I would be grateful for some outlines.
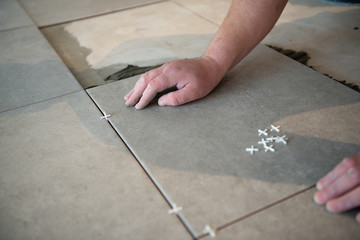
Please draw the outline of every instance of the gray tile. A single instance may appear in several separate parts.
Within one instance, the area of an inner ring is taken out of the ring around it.
[[[57,26],[41,29],[46,37],[84,88],[100,85],[109,82],[104,80],[107,76],[124,68],[129,64],[140,66],[149,66],[163,63],[170,60],[181,58],[191,58],[200,56],[208,45],[218,26],[205,20],[172,2],[164,2],[99,17]]]
[[[339,5],[332,2],[316,1],[306,1],[294,0],[289,2],[282,15],[277,25],[263,41],[263,43],[276,46],[281,48],[307,52],[310,58],[307,64],[322,73],[329,75],[338,80],[360,85],[360,68],[358,63],[360,62],[360,48],[357,46],[360,41],[359,25],[360,19],[360,6]]]
[[[155,103],[141,111],[125,106],[123,97],[133,86],[138,77],[109,84],[87,90],[101,109],[112,115],[111,122],[138,158],[143,162],[171,199],[183,207],[183,214],[199,235],[206,224],[217,226],[267,205],[313,184],[339,162],[343,157],[357,153],[360,145],[360,138],[353,134],[359,132],[360,120],[356,117],[360,111],[360,94],[260,44],[245,60],[228,73],[220,85],[206,98],[178,107],[158,107]],[[272,124],[281,124],[282,134],[286,134],[289,139],[287,146],[276,145],[276,152],[266,154],[263,150],[251,156],[244,149],[260,141],[256,130],[268,127]],[[341,112],[342,116],[334,114]],[[342,135],[341,139],[335,135]]]
[[[0,31],[1,31],[14,28],[33,25],[33,24],[29,17],[18,3],[16,0],[1,0],[0,3]]]
[[[0,32],[0,108],[0,112],[30,104],[66,94],[76,91],[80,91],[82,88],[69,71],[36,27],[32,26],[18,29]]]
[[[73,94],[25,107],[1,113],[0,120],[0,239],[190,239],[191,237],[176,216],[167,214],[169,207],[142,169],[106,121],[100,118],[101,114],[84,92],[79,92]]]
[[[283,240],[298,239],[321,240],[336,240],[340,239],[349,240],[353,240],[358,239],[360,232],[360,227],[355,221],[355,212],[349,212],[345,214],[333,214],[329,213],[323,208],[313,203],[312,198],[315,191],[314,189],[301,194],[262,212],[221,230],[217,232],[216,239],[222,240],[229,239],[274,239]]]
[[[52,0],[19,0],[22,5],[34,21],[37,26],[45,26],[79,19],[107,13],[111,13],[111,12],[139,6],[150,3],[159,2],[159,0],[120,0],[122,1],[112,0],[97,1],[89,0],[77,0],[79,1],[65,0],[60,1]]]

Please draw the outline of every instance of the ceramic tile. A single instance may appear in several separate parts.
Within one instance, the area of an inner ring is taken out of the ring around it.
[[[107,76],[124,68],[129,64],[140,66],[146,66],[160,64],[170,60],[181,58],[191,58],[200,56],[208,45],[217,28],[215,25],[197,16],[172,2],[164,2],[143,7],[67,24],[43,29],[43,32],[72,72],[81,83],[84,88],[104,84]]]
[[[179,4],[185,8],[190,10],[210,21],[219,25],[221,24],[229,9],[231,4],[231,0],[200,0],[196,1],[186,0],[172,0],[175,2]]]
[[[138,77],[100,86],[87,90],[100,108],[112,115],[111,122],[137,157],[143,162],[171,199],[179,205],[183,206],[183,214],[199,235],[206,224],[218,226],[238,217],[260,208],[313,184],[337,164],[343,157],[357,153],[360,145],[359,130],[360,123],[357,117],[360,111],[360,94],[266,47],[259,45],[243,62],[230,71],[219,86],[207,97],[195,102],[178,107],[158,107],[155,103],[141,111],[125,106],[123,97],[134,85]],[[259,141],[258,130],[268,127],[272,124],[280,124],[282,131],[289,139],[288,145],[276,146],[275,153],[266,153],[262,150],[252,156],[244,150]]]
[[[116,11],[123,10],[151,3],[157,2],[160,0],[123,0],[119,1],[111,0],[98,1],[90,0],[80,0],[76,1],[66,0],[59,1],[53,0],[18,0],[31,17],[37,26],[41,27],[51,25],[83,18],[90,17],[96,15],[110,13]]]
[[[48,43],[37,29],[38,28],[32,26],[23,28],[0,32],[0,112],[30,104],[77,91],[83,90],[79,84],[56,54]]]
[[[28,26],[33,24],[29,17],[28,16],[21,7],[16,0],[3,0],[1,1],[0,2],[0,31],[6,30],[19,27]]]
[[[360,234],[360,227],[355,221],[355,212],[349,212],[345,214],[333,214],[329,213],[322,207],[315,205],[312,200],[315,190],[313,189],[290,199],[249,218],[221,230],[217,232],[216,239],[222,240],[229,239],[273,239],[286,240],[293,239],[326,240],[336,240],[340,239],[349,240],[356,240]]]
[[[25,107],[1,113],[0,120],[0,239],[192,239],[176,216],[167,214],[169,207],[137,162],[107,122],[100,118],[101,114],[84,92],[80,92]]]
[[[357,46],[360,41],[359,27],[360,17],[360,6],[342,5],[321,1],[306,1],[294,0],[289,2],[279,20],[279,22],[266,38],[264,39],[263,43],[287,49],[307,52],[310,58],[307,64],[322,73],[329,75],[335,79],[360,85],[359,74],[360,76],[360,68],[358,62],[360,62],[360,48]]]

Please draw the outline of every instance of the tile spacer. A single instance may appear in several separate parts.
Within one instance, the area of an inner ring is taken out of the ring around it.
[[[264,146],[265,150],[266,153],[268,151],[275,152],[275,148],[274,150],[273,145],[269,145],[271,146]]]
[[[205,225],[205,228],[203,232],[209,234],[210,237],[215,238],[216,236],[216,230],[208,225]]]
[[[105,119],[108,120],[111,115],[109,113],[108,115],[104,112],[103,114],[105,115],[101,117],[101,119]]]
[[[258,129],[258,134],[259,136],[263,135],[268,136],[267,129],[264,130]]]
[[[253,144],[250,148],[246,148],[246,151],[250,153],[251,153],[252,156],[255,151],[259,151],[259,149],[255,148],[254,148]]]
[[[263,144],[264,146],[268,144],[266,143],[270,142],[263,139],[265,138],[262,138],[261,141],[258,142],[258,144]]]
[[[271,130],[269,131],[273,131],[280,132],[280,126],[277,126],[271,125]]]
[[[178,214],[182,209],[182,207],[177,207],[176,204],[173,204],[173,205],[172,209],[168,210],[168,214],[174,214],[174,213]]]
[[[278,143],[282,143],[286,145],[287,143],[286,139],[287,141],[288,139],[287,140],[286,135],[281,136],[283,137],[278,136],[278,138],[277,136],[275,140],[277,144]]]

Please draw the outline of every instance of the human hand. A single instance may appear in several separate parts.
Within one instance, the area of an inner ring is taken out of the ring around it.
[[[346,211],[356,207],[360,207],[360,152],[355,156],[346,158],[337,166],[330,172],[326,176],[319,180],[316,186],[319,191],[315,193],[314,198],[315,202],[321,205],[326,205],[327,211],[338,213]],[[360,224],[360,212],[356,215],[356,219]]]
[[[166,63],[160,67],[152,70],[142,75],[133,88],[124,98],[128,106],[135,106],[136,109],[141,109],[147,106],[150,102],[158,93],[173,87],[179,89],[164,95],[159,98],[158,103],[161,106],[177,106],[203,97],[210,93],[213,88],[221,81],[224,73],[222,73],[220,68],[216,61],[209,57],[200,57],[202,58],[178,60]]]

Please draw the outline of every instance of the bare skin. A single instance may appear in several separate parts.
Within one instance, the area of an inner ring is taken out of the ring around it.
[[[201,98],[209,94],[221,80],[228,71],[238,63],[265,37],[275,24],[288,0],[233,0],[229,11],[211,43],[203,55],[199,58],[171,61],[156,69],[143,74],[134,87],[124,98],[127,106],[133,106],[137,109],[144,109],[156,95],[156,94],[172,87],[179,89],[169,93],[159,98],[158,102],[159,106],[178,106]],[[342,212],[360,205],[360,154],[353,157],[347,158],[332,171],[318,182],[317,187],[320,191],[315,194],[314,199],[319,205],[325,205],[330,212]],[[360,222],[360,212],[356,220]]]
[[[321,205],[325,205],[328,211],[338,213],[346,211],[352,209],[356,207],[360,207],[360,153],[355,156],[346,158],[337,166],[330,172],[324,177],[318,181],[317,186],[318,192],[314,196],[314,201]],[[360,224],[360,212],[356,215],[356,219]]]
[[[175,87],[179,90],[167,94],[158,99],[159,106],[175,106],[199,99],[205,96],[211,92],[221,80],[226,73],[239,62],[265,37],[275,24],[288,0],[233,0],[229,11],[211,43],[203,55],[199,58],[188,60],[181,60],[169,62],[158,68],[144,74],[138,81],[135,86],[124,98],[127,106],[135,106],[138,110],[146,107],[156,94],[171,87]]]

